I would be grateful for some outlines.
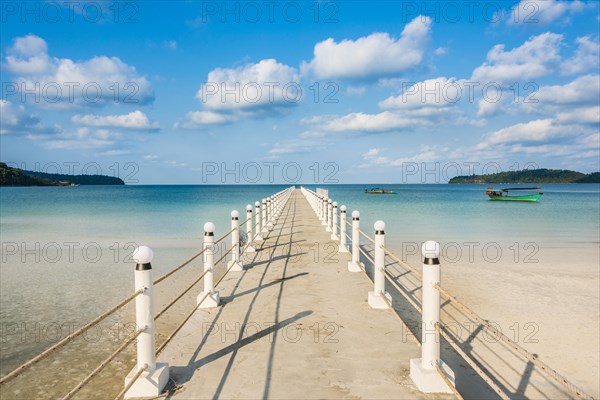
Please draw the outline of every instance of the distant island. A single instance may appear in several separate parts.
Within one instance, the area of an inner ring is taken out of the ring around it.
[[[66,186],[89,185],[125,185],[124,181],[119,178],[101,175],[77,175],[53,174],[31,171],[22,170],[18,168],[13,168],[6,165],[6,163],[0,162],[0,186]]]
[[[558,183],[562,184],[577,183],[600,183],[600,172],[587,174],[575,171],[567,170],[539,169],[532,170],[510,171],[492,174],[482,175],[458,176],[449,180],[448,184],[492,184],[525,183]]]

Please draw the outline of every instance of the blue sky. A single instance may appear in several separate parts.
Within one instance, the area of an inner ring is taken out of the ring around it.
[[[588,172],[600,170],[599,2],[522,0],[494,2],[359,2],[132,2],[2,2],[1,48],[1,160],[28,169],[118,175],[130,183],[252,183],[257,182],[378,183],[442,182],[459,173],[488,173],[526,167],[565,168]]]

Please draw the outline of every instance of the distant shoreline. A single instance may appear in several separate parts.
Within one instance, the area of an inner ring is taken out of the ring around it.
[[[530,170],[512,171],[483,175],[458,176],[449,180],[448,184],[567,184],[590,183],[600,183],[600,172],[596,172],[587,174],[576,171],[568,170],[534,169],[536,170]]]
[[[4,163],[0,162],[0,186],[5,187],[25,187],[48,186],[69,186],[92,185],[108,185],[113,186],[117,185],[121,186],[125,185],[124,181],[120,178],[102,175],[77,175],[55,174],[46,173],[22,170],[18,168],[13,168],[8,166]]]

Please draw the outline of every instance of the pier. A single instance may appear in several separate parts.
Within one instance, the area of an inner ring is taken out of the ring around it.
[[[385,245],[385,221],[366,227],[360,225],[360,210],[351,210],[339,199],[329,199],[326,191],[292,187],[231,212],[231,226],[215,226],[209,221],[203,226],[204,244],[197,254],[161,277],[152,277],[153,250],[143,246],[134,251],[136,285],[131,295],[31,360],[0,378],[4,390],[15,378],[24,382],[28,373],[49,356],[77,339],[83,332],[129,304],[135,303],[136,331],[98,365],[92,367],[74,388],[65,388],[64,399],[77,398],[123,352],[134,350],[136,361],[123,381],[121,393],[104,393],[107,398],[160,397],[179,399],[254,398],[294,399],[351,398],[379,399],[528,398],[540,393],[549,398],[593,398],[575,384],[502,333],[447,290],[439,280],[444,271],[438,244],[432,241],[422,244],[423,265],[409,266]],[[155,321],[185,296],[193,296],[195,303],[172,330],[156,334]],[[153,286],[178,279],[178,272],[193,268],[193,279],[171,294],[168,303],[154,304]],[[485,362],[486,354],[498,358],[519,357],[525,369]],[[459,337],[453,324],[473,320],[476,326],[467,339]],[[496,340],[478,345],[475,339],[485,333]]]

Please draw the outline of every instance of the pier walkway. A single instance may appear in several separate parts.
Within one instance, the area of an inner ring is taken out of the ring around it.
[[[222,305],[217,308],[199,309],[162,353],[160,361],[169,362],[171,379],[179,386],[167,396],[184,399],[217,398],[272,398],[276,399],[325,398],[376,398],[381,399],[454,398],[450,395],[426,395],[418,391],[409,376],[409,359],[421,357],[419,348],[390,311],[371,309],[367,303],[367,294],[373,283],[362,274],[350,274],[347,269],[350,254],[337,254],[338,245],[330,237],[299,190],[294,190],[273,229],[256,251],[243,256],[246,266],[243,272],[230,272],[219,285]]]

